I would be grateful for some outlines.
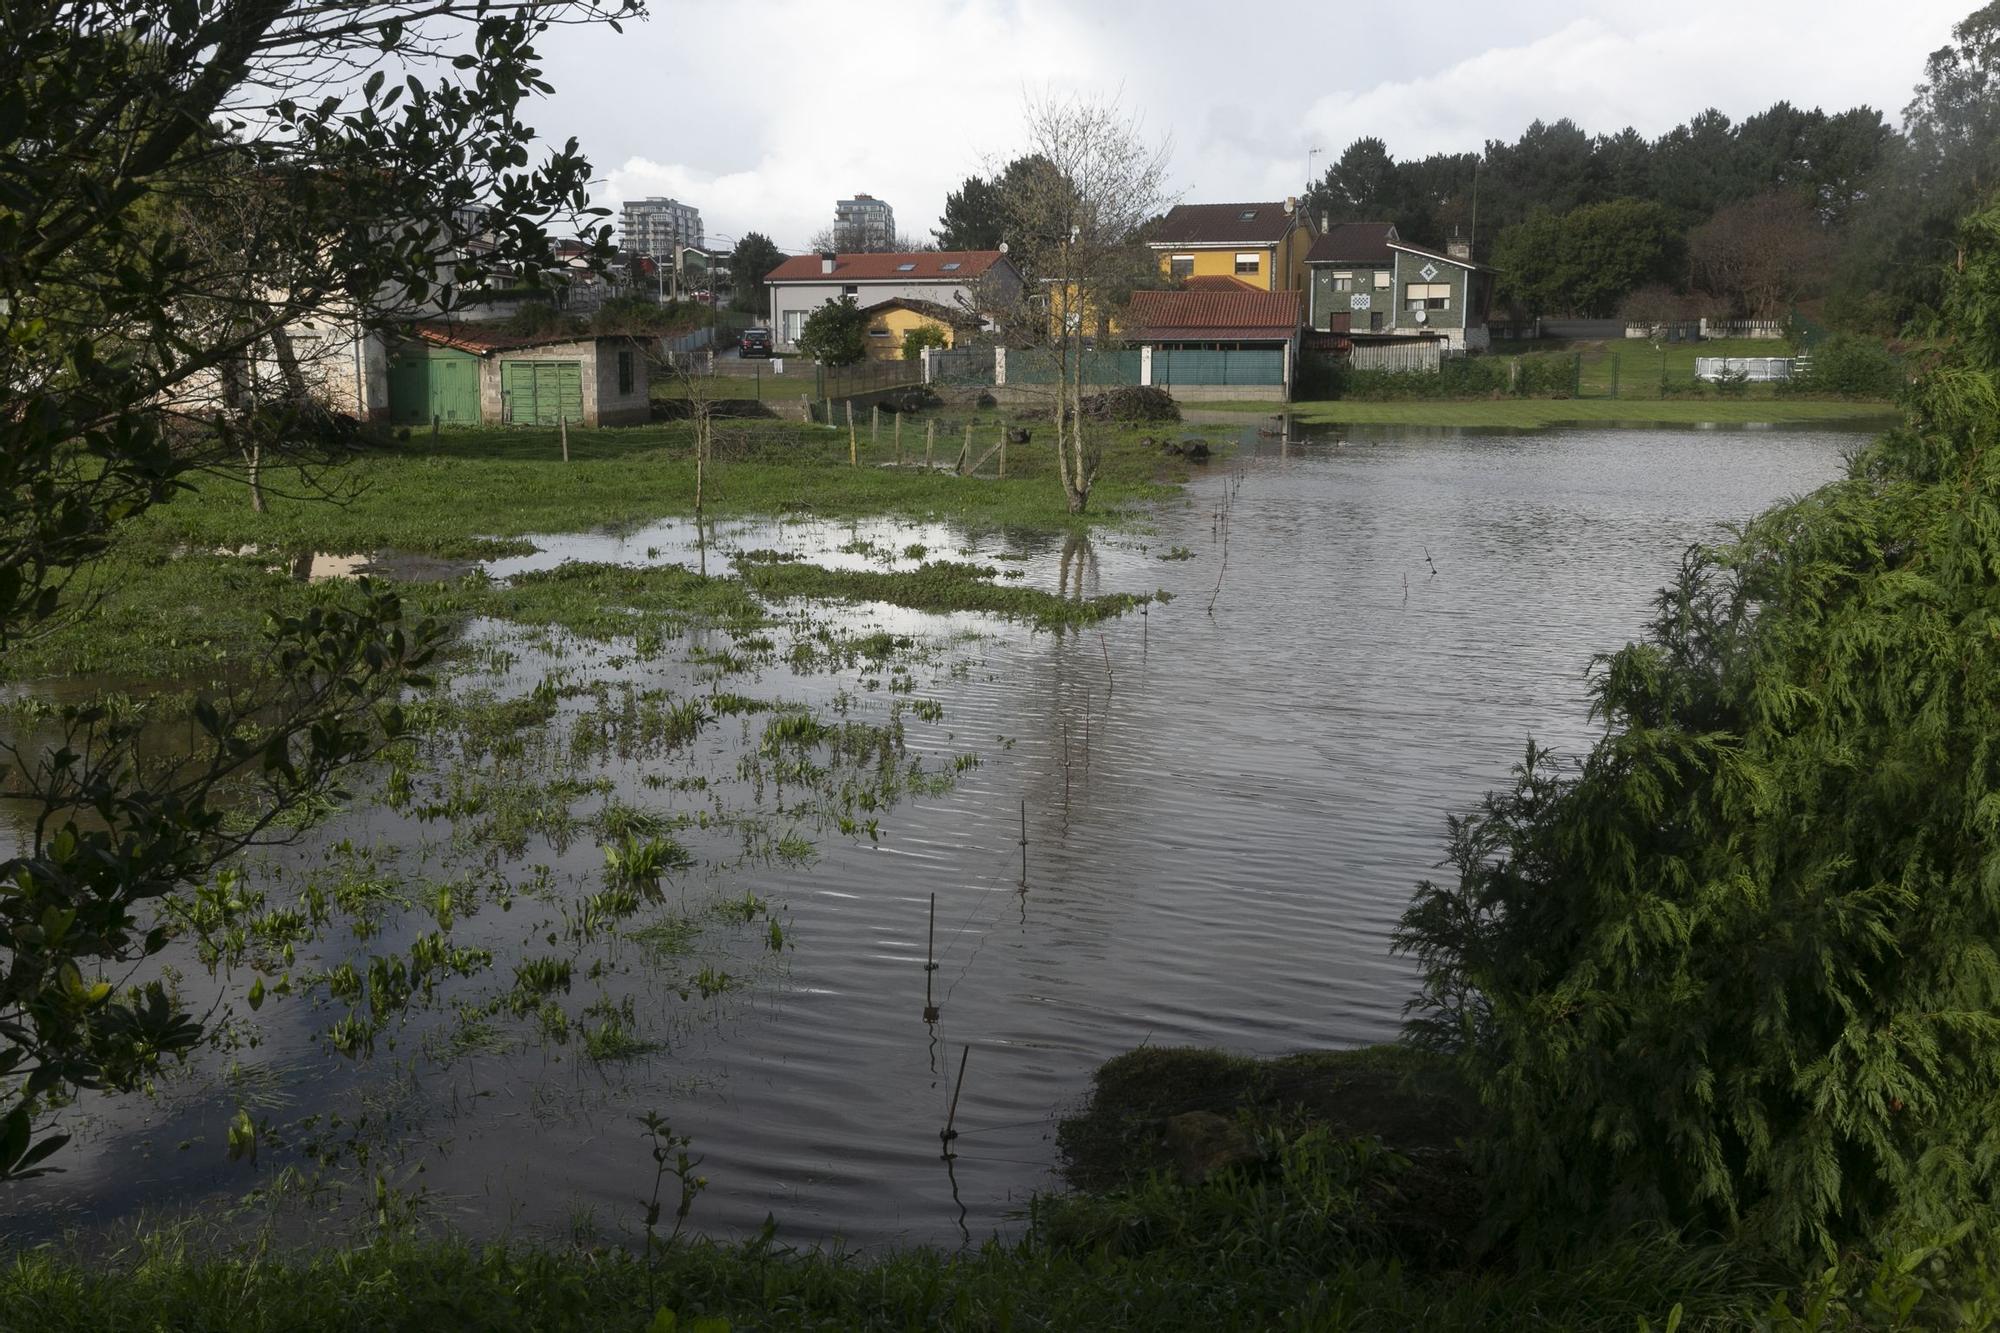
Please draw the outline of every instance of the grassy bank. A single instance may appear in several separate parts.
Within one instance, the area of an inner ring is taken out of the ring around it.
[[[1651,399],[1523,399],[1368,402],[1353,400],[1295,402],[1287,408],[1295,420],[1308,424],[1399,425],[1427,427],[1543,429],[1566,425],[1685,426],[1712,424],[1827,424],[1865,426],[1894,419],[1894,407],[1884,403],[1771,398]],[[1282,406],[1268,403],[1224,403],[1201,406],[1237,414],[1270,416]]]
[[[7,1326],[52,1331],[139,1327],[256,1330],[412,1330],[451,1327],[617,1330],[962,1329],[1239,1330],[1787,1330],[1960,1326],[1973,1309],[1940,1296],[1928,1263],[1850,1258],[1809,1279],[1790,1281],[1731,1249],[1657,1233],[1588,1237],[1573,1255],[1529,1260],[1438,1244],[1436,1183],[1475,1126],[1445,1070],[1407,1049],[1377,1048],[1256,1061],[1204,1050],[1139,1050],[1104,1067],[1088,1104],[1061,1128],[1072,1171],[1099,1178],[1095,1190],[1033,1199],[1024,1236],[953,1252],[919,1246],[868,1257],[786,1248],[779,1230],[744,1244],[682,1242],[486,1248],[378,1222],[343,1247],[302,1254],[205,1247],[193,1227],[159,1230],[101,1261],[55,1245],[18,1254],[0,1270],[0,1310]],[[1232,1127],[1230,1159],[1191,1173],[1171,1145],[1175,1123],[1193,1116]]]

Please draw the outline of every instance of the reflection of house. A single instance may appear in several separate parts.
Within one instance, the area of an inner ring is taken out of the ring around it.
[[[560,421],[589,426],[637,424],[650,419],[647,368],[641,339],[564,333],[519,336],[491,326],[426,321],[412,327],[413,338],[393,351],[387,366],[389,416],[394,424],[509,424],[554,426]]]
[[[1281,202],[1180,205],[1169,211],[1148,243],[1165,275],[1185,279],[1227,278],[1248,288],[1264,291],[1300,290],[1306,283],[1305,259],[1316,233],[1294,197]]]
[[[1023,284],[1018,270],[1001,250],[898,253],[824,253],[790,258],[764,278],[771,304],[770,325],[779,350],[796,350],[797,338],[807,316],[828,302],[848,297],[864,308],[902,297],[972,314],[1008,308],[1019,299]]]
[[[982,326],[977,314],[931,301],[902,297],[895,297],[862,307],[862,313],[870,317],[867,327],[867,356],[876,360],[902,359],[905,335],[919,328],[928,327],[939,331],[945,347],[951,347]]]
[[[1301,334],[1301,294],[1295,291],[1135,291],[1128,312],[1148,365],[1143,382],[1166,385],[1241,386],[1280,386],[1289,397]]]
[[[1311,277],[1309,289],[1309,327],[1320,332],[1381,331],[1394,325],[1393,276],[1395,253],[1389,246],[1400,239],[1393,223],[1345,223],[1331,227],[1313,243],[1306,260]]]

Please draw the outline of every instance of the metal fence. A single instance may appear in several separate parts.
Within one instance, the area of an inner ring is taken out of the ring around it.
[[[1355,344],[1350,354],[1350,363],[1355,370],[1397,372],[1436,372],[1441,363],[1441,350],[1438,341],[1424,340],[1419,342],[1379,344]]]
[[[1248,349],[1204,351],[1160,348],[1153,351],[1152,382],[1157,385],[1282,385],[1285,381],[1284,371],[1285,355],[1281,349]]]
[[[1544,319],[1540,321],[1541,337],[1564,339],[1621,339],[1626,336],[1627,323],[1621,319]]]
[[[993,348],[933,349],[930,354],[932,383],[954,387],[991,387],[995,381],[995,358]]]
[[[1103,349],[1084,352],[1081,368],[1083,383],[1093,385],[1136,385],[1140,383],[1142,354],[1138,349]],[[1050,349],[1009,349],[1006,354],[1006,381],[1009,386],[1048,385],[1061,382],[1064,372],[1060,358]]]
[[[847,366],[818,368],[816,397],[821,399],[840,398],[923,383],[922,362],[915,360],[863,362]]]
[[[1752,383],[1780,382],[1789,381],[1793,376],[1794,366],[1793,357],[1698,357],[1696,361],[1695,377],[1700,380],[1711,381],[1740,377]]]

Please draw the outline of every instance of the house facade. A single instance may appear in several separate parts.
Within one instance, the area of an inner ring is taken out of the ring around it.
[[[920,328],[934,328],[943,339],[943,347],[950,348],[981,326],[977,314],[928,301],[896,296],[863,307],[861,312],[869,317],[866,329],[868,358],[872,360],[903,360],[903,344],[906,334]]]
[[[1306,256],[1318,234],[1294,197],[1274,202],[1178,205],[1167,213],[1148,244],[1165,276],[1186,280],[1226,279],[1244,288],[1261,291],[1297,291],[1307,284]]]
[[[1390,246],[1400,240],[1394,224],[1386,222],[1364,222],[1333,225],[1317,238],[1308,253],[1308,326],[1316,332],[1380,332],[1393,327],[1395,318],[1394,273],[1396,255]]]
[[[1482,351],[1491,344],[1486,324],[1491,305],[1495,271],[1470,259],[1470,244],[1454,240],[1443,253],[1398,242],[1389,243],[1395,257],[1392,285],[1395,302],[1393,333],[1404,336],[1431,336],[1440,338],[1446,347],[1456,350]]]
[[[1142,350],[1141,383],[1168,386],[1179,399],[1248,397],[1289,398],[1296,372],[1302,327],[1302,294],[1296,291],[1216,290],[1135,291],[1129,307],[1133,338]]]
[[[769,324],[779,351],[797,351],[797,339],[807,317],[826,303],[848,297],[864,308],[899,299],[921,302],[973,315],[1009,308],[1019,301],[1024,286],[1020,273],[1004,252],[996,250],[899,253],[824,253],[790,258],[764,278],[770,301]]]

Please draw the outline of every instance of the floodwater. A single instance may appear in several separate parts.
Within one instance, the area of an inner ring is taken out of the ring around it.
[[[636,1117],[654,1110],[691,1139],[707,1181],[689,1224],[722,1236],[752,1231],[770,1214],[788,1241],[961,1243],[1012,1229],[1029,1195],[1056,1183],[1055,1117],[1083,1097],[1096,1064],[1142,1043],[1211,1045],[1262,1054],[1390,1040],[1412,989],[1412,969],[1386,943],[1413,886],[1440,859],[1445,816],[1505,781],[1528,736],[1566,749],[1588,745],[1585,664],[1636,633],[1686,545],[1834,477],[1857,436],[1815,430],[1563,430],[1526,434],[1382,431],[1246,441],[1240,456],[1212,464],[1144,531],[1083,541],[880,522],[728,525],[699,541],[686,524],[546,540],[539,555],[491,563],[497,578],[564,559],[725,566],[731,549],[773,548],[848,567],[907,568],[920,558],[987,559],[1028,585],[1073,593],[1170,591],[1171,602],[1062,637],[975,616],[936,617],[881,606],[798,610],[771,652],[719,676],[710,633],[650,655],[479,625],[497,652],[453,687],[520,695],[546,677],[805,702],[825,716],[905,724],[909,757],[958,778],[949,792],[890,800],[852,832],[745,767],[763,720],[720,717],[683,751],[585,763],[621,799],[662,811],[713,808],[714,826],[677,832],[701,862],[668,889],[681,905],[756,894],[783,928],[784,948],[768,949],[764,922],[709,930],[700,957],[748,981],[722,994],[681,993],[695,958],[667,964],[628,944],[581,945],[569,1005],[625,1000],[656,1051],[602,1064],[536,1034],[449,1047],[450,1004],[414,1019],[359,1062],[329,1054],[316,1036],[338,1007],[266,1006],[260,1042],[146,1099],[83,1104],[65,1175],[7,1192],[1,1225],[21,1238],[188,1205],[217,1209],[303,1161],[301,1131],[254,1162],[226,1159],[222,1124],[242,1104],[282,1126],[331,1107],[368,1155],[341,1168],[359,1191],[378,1172],[444,1221],[483,1236],[632,1238],[653,1176]],[[431,881],[554,885],[455,921],[454,940],[495,950],[491,975],[455,984],[462,999],[503,991],[520,956],[564,952],[562,924],[604,864],[595,835],[536,840],[518,857],[454,844],[452,823],[370,808],[335,817],[292,854],[297,865],[371,849]],[[882,665],[795,668],[786,647],[828,625],[916,637],[906,692]],[[810,860],[753,854],[756,838],[791,829],[814,845]],[[352,947],[361,958],[435,927],[426,915]],[[941,1160],[940,1135],[962,1059],[955,1161]],[[551,727],[560,732],[586,700],[567,699]],[[917,700],[942,706],[934,723],[905,712]],[[940,1019],[924,1022],[927,981]]]

